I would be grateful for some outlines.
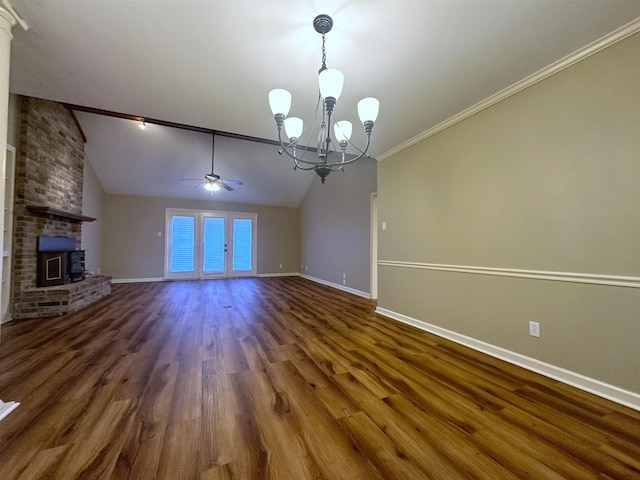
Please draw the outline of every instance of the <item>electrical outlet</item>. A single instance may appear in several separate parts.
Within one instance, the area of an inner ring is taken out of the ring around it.
[[[342,281],[343,285],[347,286],[346,285],[346,273],[343,273],[342,276]]]
[[[540,323],[538,322],[530,321],[529,324],[529,332],[530,336],[536,337],[540,337]]]
[[[279,264],[279,268],[282,269],[283,268],[283,264]]]

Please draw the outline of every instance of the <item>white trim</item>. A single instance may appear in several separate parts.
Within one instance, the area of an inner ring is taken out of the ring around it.
[[[640,277],[596,274],[565,272],[530,270],[489,267],[453,265],[382,260],[378,262],[378,266],[384,266],[454,272],[462,273],[514,277],[531,279],[580,283],[602,285],[635,288],[640,288]]]
[[[370,297],[372,299],[378,299],[378,273],[377,269],[378,265],[378,214],[377,191],[370,194]]]
[[[21,404],[17,402],[4,402],[0,399],[0,420],[1,420],[14,410],[16,408]]]
[[[298,275],[306,279],[340,290],[356,295],[369,299],[371,298],[369,293],[354,289],[346,286],[331,282],[315,277],[304,274],[299,273]]]
[[[532,74],[461,112],[451,117],[418,135],[376,157],[377,161],[382,161],[416,144],[509,97],[551,76],[632,35],[640,31],[640,18],[638,18],[599,39]]]
[[[2,252],[2,258],[0,272],[2,280],[2,284],[0,296],[0,324],[6,323],[12,320],[11,288],[12,270],[13,261],[12,248],[14,241],[12,234],[15,217],[14,207],[15,205],[14,197],[16,170],[16,148],[12,145],[7,143],[2,171],[4,180],[3,187],[4,206],[0,222],[4,227],[4,231],[0,245],[0,249]]]
[[[161,277],[153,277],[149,278],[130,278],[112,279],[111,283],[114,284],[135,283],[158,282],[164,281],[165,279]]]
[[[278,277],[282,277],[299,276],[298,272],[289,272],[287,273],[264,273],[258,274],[255,276],[261,278]]]
[[[28,31],[29,27],[22,17],[17,13],[11,3],[7,0],[1,0],[0,5],[0,9],[5,9],[13,18],[14,22],[11,23],[15,24],[17,22],[22,27],[24,31]]]
[[[379,314],[434,334],[475,350],[562,382],[588,392],[634,409],[640,411],[640,394],[614,386],[586,376],[508,350],[443,328],[402,314],[379,307],[374,311]]]

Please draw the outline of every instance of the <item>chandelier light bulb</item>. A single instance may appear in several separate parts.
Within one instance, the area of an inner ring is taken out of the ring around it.
[[[357,107],[360,120],[363,124],[368,121],[375,122],[377,118],[379,111],[379,100],[373,97],[368,97],[361,100],[358,103]]]
[[[288,137],[293,140],[300,138],[302,134],[303,128],[303,120],[299,118],[295,117],[286,118],[285,123],[285,130]]]
[[[145,119],[140,119],[138,125],[141,130],[144,130],[146,128],[146,124],[144,120]]]
[[[321,96],[326,100],[329,97],[334,98],[336,101],[341,95],[344,83],[344,77],[343,73],[336,69],[325,69],[319,75],[319,87]]]
[[[281,114],[285,116],[288,114],[291,106],[292,97],[290,92],[286,90],[282,89],[274,89],[269,92],[269,104],[272,111],[273,115]]]
[[[334,131],[336,139],[339,143],[344,141],[345,142],[349,142],[352,132],[352,123],[348,121],[340,121],[335,123],[334,127]]]

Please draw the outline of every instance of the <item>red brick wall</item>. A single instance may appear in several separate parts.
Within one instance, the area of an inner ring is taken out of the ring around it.
[[[84,141],[71,112],[56,102],[21,96],[20,127],[20,139],[16,167],[14,222],[13,279],[13,306],[14,318],[19,318],[24,303],[23,292],[36,287],[36,263],[37,239],[39,235],[73,236],[79,249],[81,234],[81,223],[73,223],[50,216],[32,214],[25,209],[27,205],[46,206],[78,214],[82,214],[82,198],[84,155]]]

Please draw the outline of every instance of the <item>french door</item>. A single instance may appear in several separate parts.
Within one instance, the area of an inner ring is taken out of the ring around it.
[[[256,276],[256,232],[257,214],[186,210],[180,209],[166,209],[166,233],[165,278],[174,279],[194,279],[221,278],[235,276]]]

